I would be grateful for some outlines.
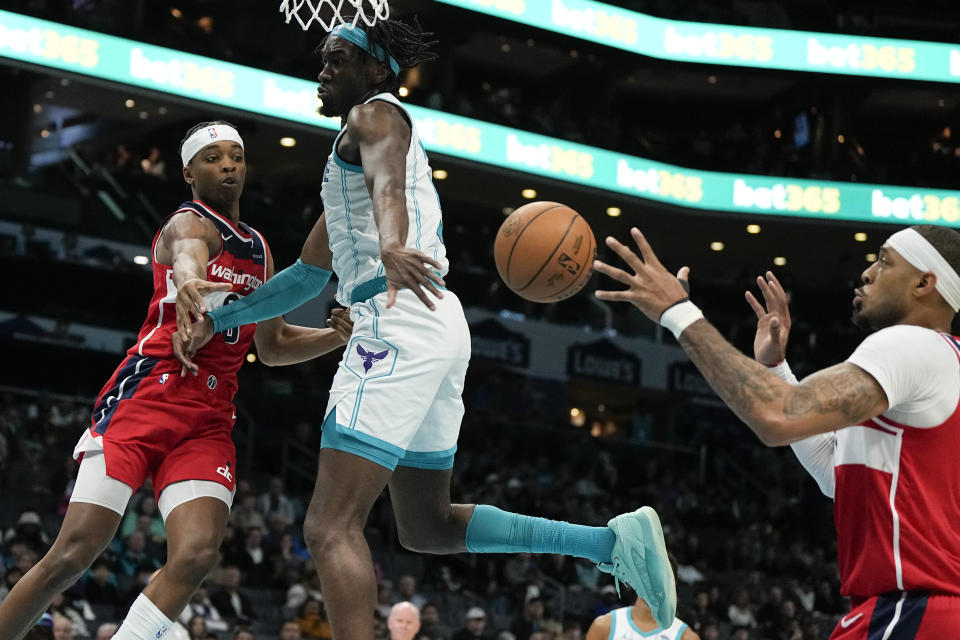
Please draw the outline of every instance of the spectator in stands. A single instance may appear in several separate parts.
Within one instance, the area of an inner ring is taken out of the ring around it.
[[[193,614],[189,618],[185,626],[189,636],[190,640],[203,640],[206,636],[208,632],[208,629],[206,621],[203,615]],[[182,614],[178,620],[182,622],[183,618]],[[184,612],[185,614],[189,609],[189,604],[188,607]]]
[[[73,640],[74,634],[71,621],[67,617],[57,614],[53,615],[53,634],[54,640]]]
[[[163,521],[157,509],[155,497],[152,492],[144,491],[135,510],[128,510],[122,521],[120,529],[120,538],[126,539],[133,531],[138,529],[144,533],[146,537],[158,543],[163,541],[166,537]]]
[[[82,592],[86,601],[92,606],[111,611],[111,617],[116,615],[116,608],[120,599],[115,577],[110,564],[106,559],[100,558],[92,565],[90,573],[83,581]]]
[[[332,637],[331,629],[321,602],[314,599],[308,599],[302,606],[296,619],[296,622],[300,629],[303,638],[311,640],[326,640]]]
[[[208,632],[225,631],[230,627],[211,602],[205,587],[201,586],[191,597],[190,601],[178,618],[178,622],[185,625],[193,640],[201,640]],[[199,617],[203,623],[203,629],[195,628],[200,624],[195,621]]]
[[[162,566],[160,559],[151,555],[146,548],[146,537],[142,531],[134,530],[126,539],[124,543],[124,549],[119,559],[121,572],[124,576],[132,577],[144,567],[149,565],[151,573]]]
[[[231,634],[232,640],[255,640],[254,634],[250,627],[245,625],[237,625],[233,630]]]
[[[142,171],[146,175],[162,180],[166,180],[166,165],[159,147],[152,146],[146,157],[142,159],[140,163]]]
[[[600,600],[592,609],[592,613],[595,618],[610,612],[614,609],[618,608],[623,605],[614,585],[606,584],[600,590]]]
[[[239,505],[235,505],[231,511],[230,522],[234,527],[236,531],[246,531],[251,528],[259,528],[262,530],[266,528],[264,520],[257,508],[257,497],[250,493],[243,495]]]
[[[117,624],[113,622],[106,622],[99,625],[96,632],[96,640],[111,640],[118,628]]]
[[[415,577],[406,573],[400,577],[397,583],[397,601],[408,601],[420,611],[426,602],[426,598],[421,594],[417,592],[417,582]]]
[[[7,530],[4,536],[4,543],[9,548],[19,543],[23,544],[36,554],[41,555],[49,548],[50,540],[43,528],[41,518],[37,512],[29,510],[21,512],[15,526]]]
[[[285,494],[284,489],[283,480],[278,477],[273,477],[270,481],[269,491],[264,493],[260,496],[257,504],[261,515],[265,518],[269,518],[272,514],[279,513],[284,517],[287,525],[293,524],[296,520],[298,515],[292,500]]]
[[[302,633],[299,625],[296,620],[291,619],[287,619],[282,624],[278,635],[280,640],[302,640]]]
[[[44,613],[33,628],[25,635],[24,640],[54,640],[53,627],[53,616],[48,613]]]
[[[302,572],[300,581],[294,584],[287,590],[284,608],[287,614],[291,616],[298,612],[305,602],[309,599],[315,599],[322,602],[322,594],[319,576],[313,565],[308,563],[304,567]]]
[[[757,626],[757,622],[754,614],[752,604],[749,602],[747,590],[740,588],[735,591],[733,600],[728,609],[728,620],[735,626],[740,626],[753,628]]]
[[[384,579],[378,582],[377,587],[377,598],[375,606],[375,610],[382,620],[386,620],[390,613],[390,611],[395,600],[393,596],[394,593],[392,580]]]
[[[778,585],[773,585],[769,588],[766,600],[758,609],[756,615],[756,620],[759,627],[769,634],[775,630],[777,622],[780,616],[781,606],[784,600],[782,588]]]
[[[440,622],[440,615],[438,605],[432,602],[426,602],[423,606],[420,612],[421,626],[421,636],[434,640],[450,640],[452,634],[452,630]]]
[[[89,637],[90,633],[86,625],[86,619],[94,620],[96,616],[94,612],[86,602],[82,600],[76,600],[61,592],[55,596],[48,609],[49,613],[65,617],[70,621],[73,636],[78,637]]]
[[[483,609],[479,607],[472,607],[465,613],[464,626],[454,634],[452,640],[491,640],[493,637],[493,633],[487,630],[487,616]]]
[[[250,599],[240,588],[242,575],[240,570],[235,566],[224,566],[220,573],[220,587],[210,595],[210,601],[224,620],[231,624],[235,624],[239,621],[248,622],[256,617],[254,609]]]
[[[394,604],[386,621],[390,634],[390,640],[413,640],[417,634],[421,627],[420,614],[418,608],[408,601],[402,601]]]
[[[232,561],[241,571],[248,585],[260,587],[269,585],[272,569],[263,545],[263,530],[257,527],[252,527],[245,532],[245,544],[243,548]]]

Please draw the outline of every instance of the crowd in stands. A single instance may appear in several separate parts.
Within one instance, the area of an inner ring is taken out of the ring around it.
[[[655,505],[663,520],[669,546],[677,561],[680,601],[678,615],[705,639],[820,639],[849,605],[839,596],[829,503],[805,477],[789,451],[763,449],[728,418],[729,425],[715,427],[714,440],[725,443],[725,454],[712,455],[704,470],[695,460],[652,449],[608,443],[585,435],[544,438],[543,433],[491,428],[484,421],[466,421],[454,473],[453,496],[456,502],[493,504],[514,511],[595,525],[641,504]],[[387,495],[374,506],[367,532],[378,572],[378,638],[388,638],[386,620],[394,603],[408,600],[420,611],[420,640],[578,640],[595,617],[632,601],[632,593],[621,584],[620,591],[589,562],[549,554],[422,556],[400,549]],[[261,460],[240,479],[222,551],[222,563],[177,619],[189,640],[320,639],[331,637],[321,590],[300,529],[307,495],[290,491],[272,461]],[[0,597],[47,551],[67,504],[77,466],[69,457],[74,442],[88,420],[89,406],[80,400],[7,393],[0,395],[0,520],[3,530]],[[164,559],[164,530],[149,482],[134,495],[112,544],[77,584],[58,597],[50,608],[58,640],[109,637],[108,623],[116,623]]]

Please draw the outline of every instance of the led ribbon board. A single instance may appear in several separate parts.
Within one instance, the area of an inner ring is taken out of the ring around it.
[[[589,0],[436,0],[446,4],[479,12],[655,58],[677,61],[810,72],[882,77],[954,83],[960,82],[960,47],[944,43],[702,23],[664,19]]]
[[[408,106],[424,144],[432,152],[673,205],[704,210],[902,224],[925,222],[956,226],[960,217],[960,192],[879,185],[858,184],[692,170],[419,107]],[[318,116],[315,83],[308,81],[6,12],[0,10],[0,57],[174,95],[233,109],[333,130],[339,129],[339,120]]]

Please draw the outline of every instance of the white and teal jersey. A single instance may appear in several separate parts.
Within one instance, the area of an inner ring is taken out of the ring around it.
[[[676,617],[668,629],[659,628],[649,631],[641,631],[634,622],[631,615],[631,607],[624,607],[611,612],[612,619],[609,640],[679,640],[688,625]]]
[[[369,283],[384,275],[380,254],[378,231],[373,212],[372,201],[365,182],[362,166],[348,163],[337,154],[337,147],[345,129],[337,137],[325,167],[321,193],[325,214],[330,248],[333,254],[333,268],[339,280],[337,300],[346,307],[358,299],[367,299],[370,295],[355,295],[356,285],[365,284],[363,291],[370,290]],[[432,180],[432,171],[414,123],[398,99],[389,93],[380,93],[367,101],[382,100],[396,105],[403,111],[411,125],[411,137],[406,156],[406,204],[409,221],[406,246],[415,248],[432,257],[442,265],[441,275],[446,275],[449,268],[442,236],[442,214],[438,196]]]

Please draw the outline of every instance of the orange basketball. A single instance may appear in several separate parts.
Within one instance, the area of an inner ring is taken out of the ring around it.
[[[527,300],[544,303],[555,302],[568,298],[583,288],[590,276],[596,249],[596,241],[590,226],[576,211],[560,203],[539,201],[526,204],[509,215],[500,227],[495,242],[495,260],[499,274],[510,289]]]

